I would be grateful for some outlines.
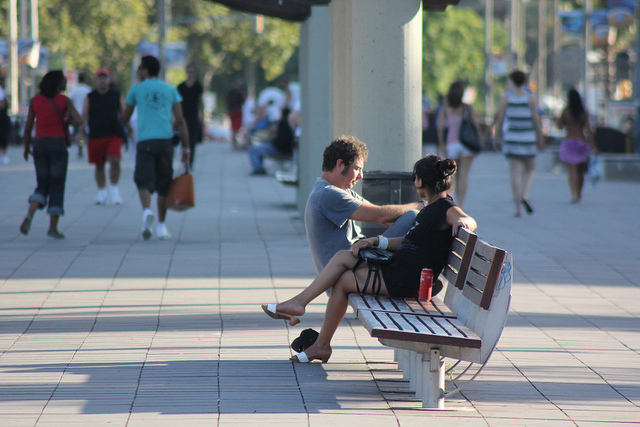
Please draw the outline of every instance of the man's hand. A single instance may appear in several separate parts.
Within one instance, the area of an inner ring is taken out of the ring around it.
[[[30,149],[28,146],[24,148],[23,156],[26,162],[27,161],[28,161],[30,153],[31,154],[32,154]]]
[[[183,149],[182,152],[182,164],[183,162],[186,166],[187,165],[190,163],[191,153],[190,149]]]

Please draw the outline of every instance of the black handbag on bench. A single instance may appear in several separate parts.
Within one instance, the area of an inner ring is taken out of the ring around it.
[[[365,249],[360,250],[358,260],[352,269],[356,283],[356,287],[358,294],[362,295],[365,294],[371,281],[372,291],[372,295],[379,295],[381,288],[381,275],[380,270],[383,265],[390,263],[393,255],[393,252],[377,248],[370,247]],[[363,288],[361,290],[355,272],[363,261],[369,266],[368,274]]]

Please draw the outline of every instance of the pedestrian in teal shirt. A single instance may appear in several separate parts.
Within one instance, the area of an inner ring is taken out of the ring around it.
[[[175,118],[182,142],[182,163],[188,163],[190,159],[190,148],[188,131],[183,115],[181,105],[182,98],[174,87],[158,79],[160,64],[157,58],[150,56],[143,56],[137,71],[140,82],[131,88],[125,100],[124,121],[127,125],[136,107],[138,116],[138,142],[136,148],[136,160],[134,178],[143,210],[142,227],[142,236],[147,241],[152,235],[151,228],[155,218],[150,208],[152,193],[157,192],[157,206],[158,220],[156,234],[159,239],[167,239],[171,237],[165,225],[166,211],[165,200],[173,175],[173,145],[172,141],[173,133],[172,118]]]

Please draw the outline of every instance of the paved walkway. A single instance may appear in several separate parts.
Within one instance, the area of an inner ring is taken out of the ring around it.
[[[55,241],[46,237],[47,215],[37,213],[29,237],[18,232],[35,179],[32,164],[23,162],[19,148],[10,149],[10,165],[0,165],[0,426],[108,425],[113,426],[283,425],[300,426],[343,425],[390,426],[447,425],[484,426],[580,426],[640,424],[640,227],[638,223],[640,188],[637,183],[603,182],[586,188],[583,204],[571,205],[565,175],[550,172],[542,158],[533,196],[536,214],[513,219],[506,162],[499,154],[482,154],[474,164],[466,208],[477,220],[481,237],[514,253],[515,270],[512,309],[505,332],[487,368],[463,394],[447,401],[447,410],[423,410],[395,369],[392,350],[371,339],[357,321],[346,319],[335,336],[333,357],[328,364],[296,365],[289,362],[291,340],[305,327],[319,328],[326,298],[317,299],[299,326],[291,327],[265,317],[258,304],[284,300],[304,287],[315,276],[302,224],[295,207],[295,191],[268,177],[249,177],[246,154],[212,142],[199,148],[195,175],[197,208],[185,213],[169,213],[167,225],[174,238],[168,241],[140,239],[141,211],[133,185],[130,155],[126,152],[121,186],[122,206],[96,206],[92,169],[82,160],[71,160],[66,195],[66,214],[60,224],[67,240]]]

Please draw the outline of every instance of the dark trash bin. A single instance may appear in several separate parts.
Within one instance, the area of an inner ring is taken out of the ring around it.
[[[405,172],[370,171],[364,173],[362,184],[362,196],[369,201],[377,205],[398,204],[405,204],[419,201],[412,177],[412,173]],[[386,228],[380,224],[366,222],[368,223],[360,223],[363,234],[368,237],[376,236],[384,232]]]
[[[616,129],[608,127],[597,127],[594,136],[596,145],[599,151],[605,153],[625,153],[630,152],[630,146],[627,135]]]

